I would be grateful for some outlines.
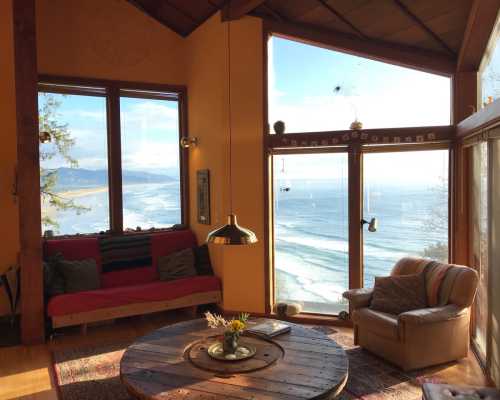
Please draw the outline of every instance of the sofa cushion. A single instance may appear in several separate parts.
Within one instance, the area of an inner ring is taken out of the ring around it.
[[[390,314],[369,309],[369,308],[356,309],[353,315],[353,322],[357,325],[378,335],[390,339],[395,340],[399,340],[398,329],[398,323],[397,316]]]
[[[59,253],[53,256],[47,257],[47,260],[43,262],[44,278],[44,293],[46,297],[51,297],[55,295],[59,295],[65,293],[65,287],[64,278],[59,269],[58,264],[63,258],[62,254]]]
[[[100,285],[100,279],[97,265],[94,259],[76,260],[71,261],[62,259],[64,260],[58,260],[57,267],[64,279],[64,287],[66,293],[72,293],[99,289]]]
[[[419,274],[383,277],[376,277],[370,308],[373,310],[397,315],[404,312],[427,307],[427,300],[424,274]]]
[[[158,271],[160,280],[164,281],[173,280],[195,276],[197,275],[195,267],[195,257],[192,248],[187,248],[166,256],[159,257],[158,264]]]
[[[168,255],[170,254],[184,249],[193,247],[197,245],[196,238],[192,231],[188,230],[180,230],[178,231],[173,231],[156,233],[151,236],[152,266],[157,270],[159,257]]]
[[[125,286],[130,286],[148,283],[158,280],[157,271],[151,266],[144,266],[142,267],[105,273],[101,274],[101,288],[111,288]]]
[[[210,259],[209,252],[207,244],[201,246],[197,246],[193,247],[195,258],[195,267],[198,275],[214,275]]]
[[[145,302],[162,301],[175,299],[193,294],[220,290],[221,286],[219,278],[208,276],[197,276],[195,277],[182,279],[174,281],[156,281],[140,285],[111,288],[75,293],[61,294],[50,299],[47,310],[48,315],[52,317],[91,311],[98,309],[121,306],[125,305]]]
[[[60,252],[65,260],[81,260],[91,258],[95,260],[100,270],[101,263],[101,259],[97,237],[77,237],[75,238],[46,240],[44,243],[44,255],[46,259],[51,256],[54,256]]]

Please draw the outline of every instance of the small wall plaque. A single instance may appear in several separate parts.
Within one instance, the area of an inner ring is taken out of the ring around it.
[[[203,170],[197,170],[197,203],[198,213],[197,217],[198,223],[210,225],[210,182],[209,169]]]

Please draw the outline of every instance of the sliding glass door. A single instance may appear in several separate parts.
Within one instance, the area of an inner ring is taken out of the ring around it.
[[[348,158],[346,153],[329,153],[327,154],[293,154],[273,156],[274,227],[274,248],[275,302],[300,303],[306,312],[333,314],[348,308],[341,294],[349,288],[348,227]]]
[[[336,314],[349,308],[342,296],[343,292],[359,284],[372,288],[375,276],[388,276],[396,261],[405,256],[426,257],[446,262],[448,258],[448,185],[449,151],[444,149],[390,152],[381,147],[382,152],[370,147],[362,149],[360,164],[349,162],[348,152],[326,153],[304,153],[273,154],[273,212],[274,302],[300,303],[305,313]],[[360,221],[356,209],[363,209],[363,216]],[[363,257],[349,258],[349,254],[355,255],[359,252]],[[363,187],[362,192],[357,191],[358,183]],[[363,282],[356,279],[363,275]]]
[[[471,263],[476,269],[479,275],[479,284],[474,307],[474,328],[472,336],[479,356],[484,362],[486,359],[487,351],[488,317],[488,289],[489,281],[488,277],[489,273],[488,263],[489,241],[489,229],[488,224],[489,216],[488,185],[489,171],[488,142],[480,142],[472,147],[471,223],[472,228],[471,233]]]
[[[377,219],[376,232],[364,231],[364,287],[373,287],[374,276],[387,276],[396,262],[402,257],[409,256],[426,257],[446,262],[448,258],[448,170],[449,154],[448,150],[423,150],[419,151],[387,152],[366,153],[363,157],[363,174],[364,184],[363,207],[365,220]]]

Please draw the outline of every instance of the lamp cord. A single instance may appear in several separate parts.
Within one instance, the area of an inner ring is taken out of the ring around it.
[[[231,46],[230,37],[230,21],[228,21],[227,37],[228,53],[228,104],[229,108],[228,112],[229,134],[229,179],[230,201],[230,213],[231,215],[233,210],[232,195],[232,126],[231,103],[231,51],[230,44]]]

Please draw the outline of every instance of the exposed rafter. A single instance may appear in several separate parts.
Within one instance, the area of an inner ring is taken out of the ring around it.
[[[474,0],[472,5],[458,58],[457,67],[457,72],[466,71],[478,71],[482,58],[487,47],[490,36],[494,28],[496,20],[500,7],[500,0]]]
[[[180,14],[181,14],[185,17],[191,21],[195,24],[198,25],[200,22],[190,14],[178,7],[173,4],[168,0],[163,0],[165,3],[166,4]]]
[[[443,39],[438,35],[429,27],[417,16],[400,0],[393,0],[394,2],[403,12],[406,15],[414,22],[418,25],[430,36],[443,48],[452,56],[456,56],[455,51],[451,49]]]
[[[321,29],[307,24],[279,22],[270,19],[266,19],[266,29],[276,35],[290,38],[296,40],[300,40],[306,43],[311,43],[332,49],[342,51],[347,53],[390,63],[424,71],[449,76],[454,73],[456,66],[456,58],[433,51],[375,40],[364,40],[354,35],[326,29]]]
[[[364,33],[348,20],[348,19],[332,6],[325,0],[317,0],[322,6],[339,19],[346,25],[351,29],[360,37],[364,39],[367,39],[367,37]]]
[[[230,0],[225,3],[222,9],[222,20],[224,21],[235,20],[240,18],[251,12],[261,5],[265,3],[266,0]]]
[[[131,4],[147,15],[155,20],[161,24],[172,30],[182,36],[186,36],[187,32],[180,30],[178,26],[174,26],[167,21],[163,19],[158,11],[160,3],[158,2],[153,8],[149,2],[145,2],[138,0],[126,0]]]
[[[277,11],[274,9],[269,5],[265,3],[262,4],[263,9],[267,11],[270,14],[278,21],[283,22],[287,20],[286,18]]]
[[[182,3],[177,3],[170,0],[126,0],[131,4],[147,15],[163,25],[184,37],[188,35],[220,9],[225,3],[220,1],[212,0],[207,0],[206,5],[207,13],[194,13],[192,8],[183,6]]]

